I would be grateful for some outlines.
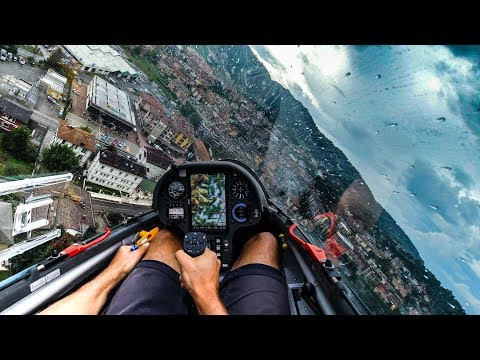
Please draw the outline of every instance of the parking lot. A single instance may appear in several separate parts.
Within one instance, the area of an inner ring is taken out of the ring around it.
[[[55,104],[48,100],[45,91],[38,91],[38,95],[37,102],[34,108],[36,110],[37,110],[42,113],[55,119],[59,119],[59,110],[64,106],[63,102],[57,101],[57,103]]]
[[[22,79],[30,83],[35,84],[45,73],[46,75],[46,70],[37,67],[33,67],[29,64],[21,65],[17,62],[9,61],[0,61],[0,73],[12,75],[18,79]]]

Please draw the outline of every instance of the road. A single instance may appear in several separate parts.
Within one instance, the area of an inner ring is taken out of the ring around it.
[[[55,132],[57,129],[59,125],[59,119],[55,119],[48,116],[42,113],[41,113],[37,110],[33,109],[33,112],[31,116],[31,119],[36,122],[42,125],[47,127],[51,130]]]
[[[100,199],[95,199],[93,198],[91,199],[94,212],[99,211],[115,212],[119,213],[123,213],[127,215],[136,215],[144,213],[153,209],[151,207],[134,205],[126,204],[121,204]]]
[[[18,50],[18,55],[23,56],[26,61],[28,57],[33,57],[35,61],[39,62],[40,61],[44,60],[44,56],[31,53],[32,52],[27,51],[24,49],[19,47]]]

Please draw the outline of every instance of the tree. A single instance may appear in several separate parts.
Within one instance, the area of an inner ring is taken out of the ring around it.
[[[46,61],[49,66],[57,70],[61,69],[61,61],[63,57],[62,52],[59,48],[52,53]]]
[[[142,47],[140,46],[135,46],[133,50],[133,53],[137,56],[139,56],[140,55],[142,51]]]
[[[88,126],[83,126],[79,128],[83,130],[84,130],[90,133],[92,133],[92,129]]]
[[[0,48],[2,48],[6,50],[7,52],[11,52],[13,55],[17,55],[18,53],[18,46],[16,45],[0,45]]]
[[[77,171],[79,167],[79,160],[72,149],[68,145],[64,144],[59,144],[57,143],[50,146],[44,150],[43,155],[43,163],[48,170],[53,172],[60,171]]]
[[[124,219],[124,217],[122,214],[118,213],[107,213],[106,218],[107,216],[107,219],[110,224],[111,227],[116,226],[121,223]]]
[[[87,240],[93,237],[97,234],[97,228],[95,227],[90,226],[85,232],[83,235],[83,240]]]
[[[2,141],[2,146],[5,151],[9,153],[16,158],[22,160],[29,162],[33,162],[36,156],[36,152],[34,146],[30,142],[30,130],[25,126],[21,126],[9,132],[4,134]]]

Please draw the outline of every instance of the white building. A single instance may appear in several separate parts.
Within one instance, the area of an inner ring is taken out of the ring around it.
[[[96,150],[95,136],[91,133],[82,129],[68,125],[68,123],[64,121],[60,121],[59,127],[55,135],[52,139],[51,143],[53,144],[57,143],[61,144],[65,144],[71,148],[79,159],[80,165],[82,168],[88,159]]]
[[[162,151],[148,147],[144,147],[140,152],[138,156],[139,162],[145,166],[147,170],[147,178],[153,180],[158,181],[160,178],[166,171],[170,165],[175,162]]]
[[[45,75],[39,80],[38,85],[42,89],[46,90],[47,95],[51,96],[57,100],[62,96],[67,80],[65,77],[57,73],[50,68]]]
[[[32,87],[32,84],[22,79],[18,79],[11,75],[4,74],[0,79],[0,92],[13,96],[21,100],[26,100],[29,95],[30,91]]]
[[[97,154],[89,167],[87,171],[87,181],[129,194],[133,193],[142,180],[147,177],[147,171],[146,167],[138,163],[109,150],[100,150]]]
[[[124,77],[129,78],[138,76],[138,72],[129,65],[120,55],[116,50],[107,45],[64,45],[64,48],[78,61],[82,64],[82,70],[107,75],[112,75],[118,77]]]

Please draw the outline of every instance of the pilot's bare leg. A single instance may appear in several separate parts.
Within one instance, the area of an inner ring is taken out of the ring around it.
[[[290,315],[290,308],[288,298],[286,281],[279,265],[279,253],[277,241],[270,232],[262,232],[253,236],[245,243],[241,253],[230,271],[221,282],[220,289],[220,295],[228,312],[234,315],[251,315],[255,314],[268,315]]]
[[[168,265],[179,273],[180,273],[180,267],[178,262],[175,257],[174,253],[182,248],[181,240],[173,233],[167,230],[160,230],[153,240],[150,241],[150,245],[146,254],[142,260],[154,260],[162,262]]]
[[[279,269],[279,256],[277,240],[275,238],[270,232],[261,232],[250,238],[245,244],[240,255],[234,264],[231,270],[236,269],[244,265],[255,263],[264,264]]]

